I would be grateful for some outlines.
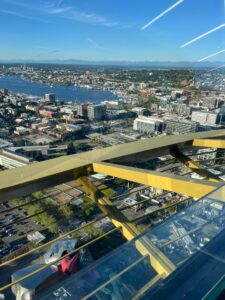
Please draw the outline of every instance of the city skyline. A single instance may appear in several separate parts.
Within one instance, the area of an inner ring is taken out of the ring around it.
[[[37,61],[54,60],[110,61],[142,61],[199,62],[221,62],[221,65],[225,60],[225,45],[223,36],[225,31],[224,0],[210,0],[206,1],[182,0],[177,1],[171,0],[165,2],[161,1],[154,2],[145,0],[140,3],[134,1],[130,2],[126,0],[122,3],[110,0],[103,4],[96,0],[81,2],[83,1],[58,0],[50,1],[38,0],[32,3],[26,0],[1,0],[0,17],[2,44],[0,55],[0,61],[31,60]]]

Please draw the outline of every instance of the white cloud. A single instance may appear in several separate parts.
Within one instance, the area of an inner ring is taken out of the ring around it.
[[[0,0],[12,6],[18,6],[34,12],[36,17],[37,13],[41,13],[41,15],[45,14],[72,20],[83,23],[99,25],[109,27],[116,27],[121,28],[118,22],[114,22],[107,19],[107,18],[100,15],[96,13],[90,13],[83,11],[81,11],[71,6],[67,6],[63,5],[65,0],[53,0],[49,1],[43,0],[38,2],[37,0],[28,2],[24,2],[15,0]]]
[[[47,19],[37,17],[28,15],[26,15],[10,10],[0,9],[0,13],[4,14],[11,15],[22,18],[27,19],[28,19],[40,22],[49,23],[53,23],[53,22]]]
[[[99,43],[98,43],[94,40],[90,38],[87,38],[87,40],[91,47],[95,48],[96,49],[103,49],[101,50],[105,49],[107,48],[103,48],[100,44],[99,46]]]
[[[46,11],[49,13],[54,15],[54,14],[58,15],[56,14],[62,14],[66,12],[71,11],[72,8],[70,7],[53,7],[55,8],[50,8]]]
[[[63,6],[65,7],[60,6],[62,7],[47,8],[46,12],[53,15],[57,15],[61,17],[79,22],[91,24],[96,24],[105,26],[112,27],[119,25],[118,22],[112,22],[107,19],[104,17],[94,13],[89,13],[82,11],[80,11],[68,6]]]

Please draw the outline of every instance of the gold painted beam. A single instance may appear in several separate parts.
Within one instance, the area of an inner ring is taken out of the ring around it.
[[[85,173],[87,168],[90,164],[83,160],[73,157],[66,156],[55,159],[48,160],[47,162],[40,162],[10,170],[7,170],[0,172],[0,201],[4,201],[29,195],[34,192],[60,184],[66,182],[73,180]]]
[[[7,200],[16,197],[23,197],[33,192],[71,180],[78,177],[75,170],[89,166],[96,162],[104,161],[108,161],[117,163],[121,163],[125,161],[142,161],[151,158],[158,157],[160,153],[169,153],[171,146],[190,144],[194,140],[202,139],[219,138],[225,137],[225,130],[220,130],[194,133],[176,136],[171,136],[157,137],[129,143],[81,153],[69,156],[65,156],[58,158],[32,164],[27,166],[5,171],[0,173],[0,191],[1,199]]]
[[[148,170],[108,163],[94,163],[93,168],[94,172],[97,172],[123,179],[131,181],[161,189],[174,192],[196,198],[199,198],[218,188],[221,184],[204,180],[193,179],[189,179],[184,177],[172,174],[158,172],[156,171],[148,171]]]
[[[108,194],[107,189],[106,190],[104,185],[96,187],[92,181],[88,177],[85,176],[78,178],[77,182],[82,185],[82,190],[89,195],[92,199],[92,200],[96,202],[99,207],[111,220],[113,224],[117,227],[121,227],[123,235],[129,240],[133,239],[134,237],[140,233],[132,224],[132,223],[128,221],[126,217],[115,207],[111,201],[107,199]]]
[[[211,139],[194,139],[192,145],[193,146],[199,147],[212,148],[218,148],[225,149],[225,140]]]
[[[151,158],[159,157],[159,153],[165,152],[169,152],[169,148],[173,146],[187,143],[191,143],[194,139],[211,138],[218,138],[225,137],[225,130],[223,129],[221,130],[216,130],[204,132],[199,132],[180,135],[173,135],[169,136],[157,137],[137,141],[120,145],[113,146],[102,149],[97,150],[83,153],[79,154],[79,158],[85,159],[90,162],[104,161],[108,161],[116,163],[129,162],[142,161]]]
[[[116,207],[108,198],[109,194],[111,193],[111,189],[103,185],[96,186],[93,182],[89,177],[83,176],[77,180],[83,187],[82,189],[96,202],[99,207],[111,220],[114,225],[122,230],[122,233],[127,240],[131,240],[141,233],[132,222],[128,220],[122,212],[116,208]],[[150,262],[153,268],[160,274],[166,274],[168,275],[175,270],[175,266],[159,249],[154,246],[146,236],[142,236],[134,242],[137,249],[143,256],[148,255],[150,256]]]

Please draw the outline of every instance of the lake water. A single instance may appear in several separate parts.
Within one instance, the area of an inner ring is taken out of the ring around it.
[[[33,83],[28,81],[23,80],[20,76],[4,76],[0,78],[0,89],[5,88],[12,92],[17,93],[22,93],[35,96],[43,97],[45,93],[54,93],[57,100],[62,100],[67,102],[70,101],[80,103],[85,102],[89,102],[98,103],[105,100],[112,100],[117,99],[117,96],[112,93],[108,91],[101,90],[91,89],[75,86],[54,86],[52,87],[46,84]]]

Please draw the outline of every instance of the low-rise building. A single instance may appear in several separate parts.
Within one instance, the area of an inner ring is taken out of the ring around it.
[[[135,131],[139,131],[140,133],[149,134],[153,133],[154,132],[162,132],[164,128],[164,121],[161,119],[160,119],[153,117],[149,117],[139,116],[139,117],[135,119],[133,124],[133,128]]]
[[[30,131],[30,129],[22,126],[20,126],[16,127],[16,129],[14,130],[14,134],[17,135],[24,135],[29,133]]]
[[[193,121],[186,120],[186,119],[179,118],[175,118],[173,119],[167,119],[165,120],[166,126],[165,130],[167,134],[183,134],[192,132],[196,132],[198,129],[198,123]]]
[[[173,113],[175,113],[179,115],[188,116],[191,114],[192,108],[187,105],[188,104],[176,102],[173,102],[166,105],[168,112]]]
[[[31,162],[31,159],[25,157],[15,153],[8,150],[0,150],[0,165],[4,167],[4,168],[11,169],[27,165],[28,164]]]
[[[36,105],[29,104],[25,106],[25,109],[29,111],[36,112],[34,113],[38,112],[38,106]]]
[[[198,122],[202,125],[205,124],[212,125],[219,124],[223,124],[225,121],[225,114],[221,113],[214,112],[202,111],[193,111],[192,113],[191,120],[197,122]]]
[[[56,112],[49,110],[48,110],[43,109],[39,111],[39,114],[42,116],[49,118],[53,118],[55,116]]]

